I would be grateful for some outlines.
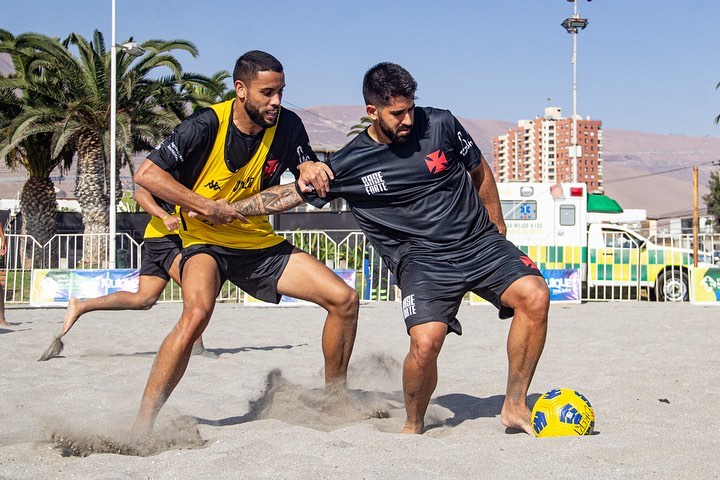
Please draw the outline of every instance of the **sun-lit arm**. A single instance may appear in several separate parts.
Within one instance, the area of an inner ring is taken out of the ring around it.
[[[250,216],[268,215],[283,212],[302,204],[306,202],[298,192],[295,183],[285,184],[271,187],[255,195],[233,203],[231,205],[235,210],[245,217]]]

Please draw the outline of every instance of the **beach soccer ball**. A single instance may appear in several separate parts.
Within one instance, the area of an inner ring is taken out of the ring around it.
[[[540,397],[534,405],[531,416],[532,426],[536,437],[575,436],[592,434],[594,430],[595,420],[594,410],[586,397],[575,390],[564,388],[558,388],[549,391]]]

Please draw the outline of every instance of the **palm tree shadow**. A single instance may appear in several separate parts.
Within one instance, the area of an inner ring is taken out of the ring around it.
[[[0,327],[0,334],[7,334],[17,332],[31,331],[31,328],[20,328],[22,329],[8,328],[4,326]],[[21,324],[16,322],[17,323],[10,323],[10,326],[16,326]]]
[[[306,343],[301,344],[291,345],[272,345],[259,347],[247,346],[249,347],[226,348],[208,348],[207,350],[219,356],[224,353],[231,354],[253,351],[271,351],[279,349],[289,349],[309,345]],[[139,357],[152,356],[156,355],[157,351],[148,351],[144,352],[135,352],[130,354],[120,353],[111,354],[110,357]]]
[[[226,353],[231,354],[235,354],[244,352],[255,351],[271,351],[280,349],[284,349],[288,350],[294,348],[308,345],[308,343],[302,343],[304,344],[288,345],[274,345],[259,347],[254,347],[250,346],[246,347],[226,348],[207,348],[207,350],[217,355],[220,355]]]

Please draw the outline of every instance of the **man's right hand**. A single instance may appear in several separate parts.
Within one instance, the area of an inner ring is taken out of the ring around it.
[[[216,201],[210,201],[208,205],[208,209],[206,213],[202,214],[192,211],[188,212],[188,215],[192,218],[197,218],[212,225],[221,225],[230,223],[236,220],[238,220],[245,224],[250,222],[226,201],[226,199],[220,199]]]

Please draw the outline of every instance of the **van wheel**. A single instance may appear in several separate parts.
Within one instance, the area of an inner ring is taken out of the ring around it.
[[[676,302],[689,301],[689,285],[688,276],[686,272],[678,270],[667,270],[658,278],[656,291],[658,300],[661,301]]]

